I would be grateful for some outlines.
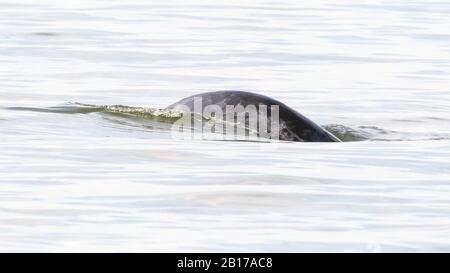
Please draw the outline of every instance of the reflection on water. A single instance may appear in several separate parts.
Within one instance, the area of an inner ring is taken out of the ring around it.
[[[449,2],[443,1],[376,1],[360,4],[322,0],[308,3],[288,1],[215,1],[210,3],[173,1],[156,4],[138,0],[113,2],[100,0],[71,2],[22,0],[17,3],[0,3],[0,238],[0,251],[397,251],[449,251],[450,133],[450,92]],[[188,95],[214,90],[245,90],[267,95],[285,103],[324,127],[346,142],[340,143],[316,143],[173,140],[169,132],[176,114],[159,110]]]

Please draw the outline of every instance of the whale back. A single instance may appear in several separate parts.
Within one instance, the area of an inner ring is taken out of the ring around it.
[[[188,107],[191,112],[195,112],[195,99],[201,98],[202,106],[201,112],[204,108],[210,105],[216,105],[220,107],[225,114],[227,105],[235,106],[240,105],[244,107],[251,105],[258,107],[265,104],[269,110],[272,105],[277,105],[279,108],[279,139],[289,141],[316,142],[341,142],[336,137],[298,112],[284,104],[276,100],[266,96],[249,92],[239,91],[217,91],[215,92],[210,92],[194,95],[183,99],[167,107],[166,109],[180,109],[180,106]],[[268,117],[269,119],[272,111],[268,111]]]

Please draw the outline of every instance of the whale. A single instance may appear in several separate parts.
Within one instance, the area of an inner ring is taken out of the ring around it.
[[[277,106],[279,123],[278,130],[278,139],[283,141],[304,142],[341,142],[337,137],[295,110],[283,103],[270,97],[255,93],[244,91],[223,90],[225,91],[216,91],[197,94],[182,99],[166,107],[165,110],[178,110],[189,111],[193,113],[203,111],[210,106],[214,106],[220,109],[225,113],[228,106],[243,106],[236,109],[243,109],[249,106],[255,106],[259,109],[263,106],[271,107],[272,106]],[[201,101],[201,108],[196,107],[196,101]],[[272,115],[272,111],[266,111],[269,119]]]

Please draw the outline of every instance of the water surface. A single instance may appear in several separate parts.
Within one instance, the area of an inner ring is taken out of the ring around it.
[[[273,252],[298,251],[450,251],[450,34],[450,4],[446,1],[337,1],[170,1],[150,3],[146,1],[30,1],[0,2],[0,251],[269,251]],[[280,100],[346,140],[359,140],[340,143],[247,142],[186,140],[172,139],[168,120],[140,113],[136,109],[160,109],[186,96],[202,92],[227,89],[257,92]],[[117,111],[116,105],[126,106],[126,111]]]

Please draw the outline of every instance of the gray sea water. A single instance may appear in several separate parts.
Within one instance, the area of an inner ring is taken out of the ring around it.
[[[215,252],[242,251],[283,252],[450,251],[450,1],[228,1],[100,1],[20,1],[0,1],[0,251],[86,251]],[[160,109],[188,95],[215,90],[246,90],[270,96],[283,102],[345,139],[343,143],[246,142],[187,140],[172,139],[166,117],[148,114],[146,109]]]

